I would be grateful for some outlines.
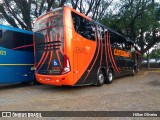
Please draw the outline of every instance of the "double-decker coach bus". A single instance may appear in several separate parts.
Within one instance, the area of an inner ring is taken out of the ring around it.
[[[31,31],[23,30],[16,28],[7,26],[0,24],[0,84],[6,84],[22,82],[30,82],[34,80],[34,71],[30,69],[34,66],[34,61],[33,42],[33,34]]]
[[[35,62],[35,66],[36,72],[35,71],[36,78],[39,82],[43,84],[47,84],[59,86],[66,85],[72,86],[85,85],[90,85],[95,84],[100,87],[104,83],[111,83],[114,77],[131,74],[134,75],[137,68],[136,52],[134,48],[134,43],[116,32],[96,22],[79,12],[71,8],[67,7],[63,7],[54,10],[44,15],[39,17],[35,22],[34,31]]]

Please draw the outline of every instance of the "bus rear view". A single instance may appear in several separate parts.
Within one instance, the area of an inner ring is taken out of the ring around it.
[[[34,36],[35,59],[36,77],[39,82],[43,84],[48,84],[61,86],[64,85],[74,86],[89,85],[94,85],[101,86],[105,83],[112,83],[113,78],[126,75],[135,75],[135,71],[137,70],[137,64],[135,54],[135,50],[131,50],[132,46],[134,49],[134,44],[118,33],[103,25],[95,21],[73,9],[68,7],[63,7],[57,9],[38,18],[35,23]]]
[[[67,79],[72,79],[72,78],[67,78],[67,76],[68,75],[68,77],[72,76],[70,75],[67,74],[72,74],[70,72],[71,68],[70,67],[70,63],[69,54],[65,54],[66,52],[64,45],[65,44],[65,37],[64,32],[65,28],[63,20],[64,18],[63,13],[63,9],[61,8],[59,8],[49,13],[38,18],[35,23],[34,34],[34,44],[35,50],[34,55],[35,53],[35,65],[36,71],[35,76],[36,74],[36,79],[41,83],[46,84],[50,84],[59,86],[60,85],[71,85],[74,83],[71,81],[65,81],[66,77]]]

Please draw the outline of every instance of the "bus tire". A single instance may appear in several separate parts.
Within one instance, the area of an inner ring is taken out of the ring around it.
[[[34,85],[34,81],[25,81],[27,82],[21,82],[25,85]]]
[[[107,77],[105,83],[110,84],[112,83],[113,79],[113,74],[112,70],[108,70]]]
[[[34,85],[41,85],[41,83],[36,80],[36,78],[35,76],[33,82],[32,80],[33,84]]]
[[[35,79],[32,81],[23,82],[23,84],[28,85],[34,86],[35,85],[41,85],[41,83],[40,83]]]
[[[105,79],[105,75],[103,71],[101,70],[100,70],[97,75],[97,84],[95,85],[100,86],[102,86],[104,83]]]

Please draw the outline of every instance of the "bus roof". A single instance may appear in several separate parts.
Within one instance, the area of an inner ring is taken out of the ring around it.
[[[26,30],[21,29],[13,27],[0,24],[0,29],[11,30],[12,31],[19,32],[27,34],[31,34],[32,36],[33,32],[32,31]]]
[[[120,36],[123,38],[125,38],[126,41],[132,41],[128,38],[127,38],[114,30],[98,22],[93,20],[94,23],[99,25],[102,26],[102,27],[107,29],[107,30]],[[134,43],[134,42],[133,41],[133,43]]]
[[[59,7],[54,9],[53,10],[39,16],[35,21],[35,22],[47,15],[58,10],[61,10],[62,8],[63,7]]]
[[[83,14],[78,11],[75,10],[75,9],[68,7],[65,8],[72,9],[70,10],[76,13],[89,20],[92,22],[101,26],[104,28],[105,28],[109,31],[118,35],[125,39],[127,42],[132,40],[128,39],[130,38],[127,38],[114,30],[96,21]],[[134,43],[133,40],[132,42]]]
[[[67,6],[62,6],[64,7],[60,7],[55,9],[51,11],[46,13],[46,14],[39,16],[36,20],[36,21],[40,19],[44,16],[46,16],[46,15],[58,10],[65,8],[69,9],[73,12],[74,12],[87,19],[94,23],[99,25],[103,27],[104,28],[105,28],[109,31],[118,35],[125,39],[126,42],[130,41],[128,42],[132,41],[128,38],[127,38],[114,30],[104,25],[103,25],[100,23],[90,18],[82,13],[81,13],[78,11],[77,11],[74,9]],[[134,44],[133,40],[132,43]]]

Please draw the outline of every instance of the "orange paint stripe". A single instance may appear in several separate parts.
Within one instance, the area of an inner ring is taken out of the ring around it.
[[[61,41],[61,31],[59,37],[58,36],[58,30],[56,28],[56,41]],[[59,56],[58,50],[56,50],[56,54],[58,61],[60,64],[60,65],[62,69],[62,66]]]
[[[46,54],[46,51],[44,51],[42,54],[42,56],[36,67],[37,69],[41,63],[43,59],[45,54]],[[44,40],[44,44],[45,43],[47,38],[45,36]],[[44,45],[44,50],[45,50],[45,46]]]
[[[60,51],[63,56],[64,54],[64,53],[62,49],[62,44],[61,42]],[[61,39],[62,41],[62,31],[61,29],[60,36],[60,40],[62,43]],[[63,44],[64,44],[64,43],[63,42]]]
[[[51,44],[50,46],[50,56],[47,69],[48,70],[52,60],[53,52],[51,49]],[[51,43],[53,41],[52,36],[52,34],[48,35],[50,36],[50,39],[49,39]]]
[[[57,27],[56,30],[56,40],[55,41],[59,40],[58,39],[58,36]]]
[[[110,33],[109,35],[109,45],[111,58],[116,69],[118,73],[120,72],[117,66],[113,57],[113,53],[111,48],[110,39]]]
[[[59,57],[58,50],[56,50],[56,54],[61,67],[62,68],[63,68]]]
[[[62,28],[60,31],[59,41],[63,40],[62,39]]]
[[[105,33],[104,34],[105,46],[105,52],[106,60],[107,70],[108,68],[108,58],[107,55],[108,57],[107,53],[107,49],[106,46],[107,48],[106,40],[107,42],[107,37]]]
[[[101,55],[100,62],[100,68],[102,64],[102,60],[103,48],[102,37],[102,33],[101,35],[100,46],[101,49],[102,47],[101,51]]]
[[[46,56],[43,61],[38,70],[44,65],[44,63],[46,60],[49,54],[49,51],[48,51]]]
[[[49,52],[48,50],[47,53],[47,54],[43,60],[38,70],[42,67],[48,56]],[[47,37],[45,38],[48,38],[47,40],[49,40],[49,39],[48,35],[48,33],[46,33]],[[46,41],[46,42],[47,42],[47,41]]]
[[[107,48],[109,59],[110,60],[114,70],[117,76],[117,72],[114,65],[113,66],[113,62],[111,58],[109,47],[110,43],[109,45],[109,35],[107,31]]]
[[[60,51],[63,56],[64,54],[64,53],[62,49],[62,46],[60,46]]]
[[[90,70],[87,74],[83,82],[86,80],[93,67],[94,66],[99,54],[100,48],[99,44],[100,45],[99,40],[98,39],[98,51],[95,59],[93,64],[92,65]],[[96,43],[97,45],[97,37],[95,33]],[[96,51],[95,50],[95,52],[96,52]]]
[[[47,69],[48,70],[52,60],[53,52],[52,50],[50,53],[50,56]]]

